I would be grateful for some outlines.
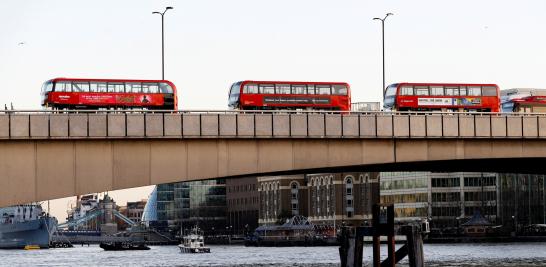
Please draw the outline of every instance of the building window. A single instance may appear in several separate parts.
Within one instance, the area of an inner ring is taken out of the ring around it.
[[[291,191],[291,205],[292,209],[291,209],[293,217],[294,216],[299,215],[299,185],[296,181],[292,181],[290,185]]]

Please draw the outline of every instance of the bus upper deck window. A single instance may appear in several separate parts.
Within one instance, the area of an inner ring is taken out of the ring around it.
[[[126,83],[125,88],[126,86],[126,92],[129,93],[141,93],[142,91],[142,87],[141,83]]]
[[[450,96],[455,96],[459,95],[459,88],[457,87],[446,87],[445,90],[445,95]]]
[[[89,92],[106,92],[107,90],[107,84],[103,82],[90,82],[90,87]]]
[[[89,92],[89,83],[87,82],[75,82],[72,84],[72,88],[73,92]]]
[[[258,92],[258,86],[255,84],[245,84],[243,89],[243,93],[252,94],[257,94]],[[237,87],[233,89],[239,89],[238,85]],[[237,94],[240,92],[234,92],[233,93]]]
[[[304,85],[292,85],[292,94],[306,94],[306,86]]]
[[[497,89],[496,87],[488,86],[484,86],[482,89],[482,95],[485,96],[497,96]]]
[[[159,87],[157,83],[142,83],[143,93],[159,93]]]
[[[317,94],[319,93],[315,91],[315,86],[313,85],[308,85],[307,87],[308,91],[307,94],[312,95]]]
[[[333,85],[332,88],[332,94],[335,95],[347,95],[348,91],[346,86],[344,85]]]
[[[471,96],[480,96],[481,94],[481,88],[479,87],[475,87],[475,86],[473,87],[468,87],[468,95]]]
[[[401,90],[400,95],[408,95],[410,96],[414,94],[413,91],[413,87],[411,86],[404,86],[400,88],[402,89]]]
[[[276,93],[279,94],[290,94],[291,90],[290,92],[291,89],[289,84],[277,84],[276,87]]]
[[[124,93],[125,91],[125,84],[123,83],[108,83],[107,85],[109,94],[110,93]]]
[[[259,92],[262,94],[275,94],[275,86],[272,84],[260,84],[259,87]]]
[[[416,86],[415,89],[415,95],[429,95],[429,88],[425,86]]]
[[[436,96],[440,96],[444,95],[444,90],[443,86],[431,86],[430,90],[431,94],[432,95]]]
[[[467,88],[465,86],[461,86],[459,89],[459,95],[462,96],[466,96],[467,94]]]
[[[318,85],[317,88],[318,94],[323,95],[330,95],[331,93],[331,89],[329,85]]]
[[[107,84],[104,82],[100,82],[96,84],[96,92],[100,92],[103,93],[107,92]]]
[[[55,85],[55,89],[53,89],[57,92],[71,92],[71,82],[57,82]]]
[[[160,88],[160,93],[168,94],[172,94],[173,93],[173,89],[172,88],[169,84],[165,83],[161,83],[159,84]]]

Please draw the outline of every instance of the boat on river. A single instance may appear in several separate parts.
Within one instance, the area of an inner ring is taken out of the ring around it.
[[[182,253],[210,253],[210,248],[205,246],[204,243],[204,239],[202,231],[199,230],[199,228],[195,227],[187,234],[182,237],[182,242],[179,246],[180,249]]]
[[[40,204],[29,204],[27,205],[20,205],[3,208],[0,208],[0,249],[23,249],[28,246],[28,248],[49,248],[49,244],[52,233],[56,230],[57,220],[53,217],[51,217],[43,211]]]
[[[150,246],[149,248],[144,242],[101,242],[99,246],[101,248],[105,250],[106,251],[115,251],[134,250],[150,250]]]

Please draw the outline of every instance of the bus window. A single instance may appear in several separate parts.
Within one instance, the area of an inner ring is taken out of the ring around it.
[[[329,85],[317,85],[317,88],[318,94],[323,95],[327,95],[331,94],[331,89]]]
[[[466,96],[467,94],[467,88],[465,86],[461,86],[459,90],[459,95],[462,96]]]
[[[159,87],[157,83],[143,83],[142,85],[144,94],[145,93],[159,93]]]
[[[234,109],[238,107],[237,106],[239,101],[240,92],[240,88],[241,82],[237,82],[232,85],[230,89],[228,101],[228,105],[229,107]],[[246,84],[245,87],[247,86]]]
[[[397,91],[398,84],[392,84],[387,87],[385,91],[384,102],[384,107],[390,110],[394,108],[395,98]]]
[[[57,92],[71,92],[71,83],[69,82],[57,82],[55,85],[55,89],[53,89]]]
[[[413,95],[413,87],[411,86],[402,86],[400,90],[400,95]],[[396,88],[395,86],[394,88]]]
[[[307,94],[312,95],[317,94],[319,93],[315,92],[315,86],[313,85],[308,85],[307,87],[308,91]]]
[[[430,90],[431,94],[431,95],[436,96],[440,96],[444,95],[444,90],[443,86],[431,86]]]
[[[42,92],[51,92],[53,89],[53,85],[52,81],[48,81],[44,83],[42,87]]]
[[[72,84],[72,88],[73,92],[89,92],[89,83],[87,82],[75,82]]]
[[[276,87],[276,93],[279,94],[290,94],[290,85],[288,84],[277,84]]]
[[[446,87],[445,90],[445,95],[450,96],[457,96],[459,93],[459,88],[457,87]]]
[[[275,94],[275,86],[272,84],[260,84],[259,87],[259,92],[262,94]]]
[[[90,92],[107,92],[107,84],[103,82],[98,82],[96,83],[91,83],[90,86]]]
[[[486,86],[482,87],[482,95],[485,96],[497,96],[497,89],[498,88],[489,86]]]
[[[171,86],[167,83],[160,83],[159,85],[160,89],[160,93],[169,94],[173,94],[173,90]]]
[[[424,86],[416,86],[415,89],[415,95],[429,95],[429,92],[428,87]]]
[[[124,93],[125,91],[125,84],[123,83],[108,83],[108,92],[113,93]]]
[[[306,94],[306,86],[304,85],[292,85],[292,94]]]
[[[472,86],[468,87],[468,95],[471,96],[480,96],[481,94],[481,88],[479,87]]]
[[[258,92],[258,86],[255,84],[245,84],[244,88],[243,89],[243,93],[252,94],[257,94]],[[237,90],[239,89],[238,85],[237,87],[236,86]],[[237,93],[238,94],[239,94],[238,90]],[[233,89],[232,90],[233,92]]]
[[[346,86],[344,85],[333,85],[332,88],[332,94],[335,95],[347,95],[347,93],[348,91]]]
[[[90,92],[106,92],[107,84],[103,82],[91,82],[90,85]]]
[[[141,93],[142,91],[142,87],[140,83],[126,83],[126,92],[129,93]]]

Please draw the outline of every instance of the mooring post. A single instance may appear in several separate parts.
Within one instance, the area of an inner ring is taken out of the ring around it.
[[[379,267],[381,266],[380,249],[380,236],[374,234],[372,243],[373,251],[373,266],[375,267]]]
[[[412,225],[406,236],[407,236],[408,255],[409,261],[409,267],[424,267],[423,241],[420,229],[416,225]]]
[[[396,265],[396,257],[395,240],[395,236],[393,235],[389,235],[388,238],[388,245],[387,243],[388,249],[388,254],[389,264],[391,267],[395,267]]]
[[[354,239],[354,266],[357,267],[362,267],[363,255],[363,247],[364,239],[362,234],[356,229],[355,228]]]

